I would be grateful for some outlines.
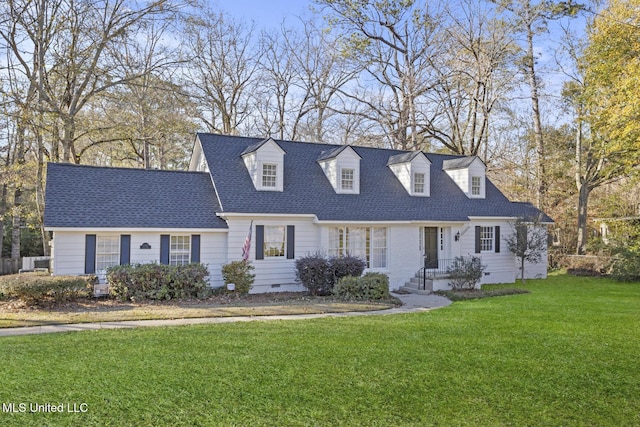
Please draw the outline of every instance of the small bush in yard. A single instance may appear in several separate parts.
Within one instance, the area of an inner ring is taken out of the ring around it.
[[[235,261],[222,266],[222,274],[225,285],[232,283],[235,284],[235,293],[244,295],[248,294],[254,282],[255,275],[250,272],[254,270],[254,267],[246,261],[242,260],[243,261]]]
[[[361,277],[346,276],[339,279],[333,290],[333,295],[339,298],[350,300],[382,300],[390,297],[389,290],[389,279],[385,274],[377,273],[368,273]]]
[[[111,295],[122,301],[137,299],[166,300],[180,298],[200,298],[208,295],[209,291],[208,283],[205,279],[208,275],[208,270],[203,264],[173,265],[153,264],[120,265],[107,268],[107,279],[109,283],[109,290]]]
[[[617,252],[611,267],[611,275],[616,280],[626,282],[640,281],[640,247],[629,247],[617,248],[616,253]]]
[[[312,295],[330,295],[333,276],[331,272],[329,261],[322,255],[317,253],[297,259],[295,263],[296,267],[296,272],[297,278],[309,292]]]
[[[92,292],[92,276],[51,276],[47,274],[31,273],[23,273],[23,274],[0,276],[0,292],[6,298],[14,298],[23,302],[28,305],[38,305],[47,302],[60,303],[70,301],[74,301],[79,298],[90,296]]]
[[[481,279],[486,266],[482,264],[480,258],[476,257],[468,258],[460,257],[456,257],[453,263],[447,270],[450,280],[449,284],[450,284],[453,290],[469,290],[474,289],[476,285]]]

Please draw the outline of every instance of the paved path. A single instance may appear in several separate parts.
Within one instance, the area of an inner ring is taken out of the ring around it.
[[[195,318],[178,319],[123,321],[70,324],[44,325],[40,326],[9,328],[0,328],[0,337],[5,336],[27,335],[48,333],[82,331],[106,329],[115,329],[160,326],[174,326],[213,323],[224,323],[277,320],[306,319],[329,317],[340,317],[374,315],[383,315],[424,311],[446,306],[452,303],[446,298],[435,295],[425,295],[407,294],[405,295],[396,295],[404,304],[400,307],[383,310],[363,312],[332,313],[289,315],[249,316],[227,317]]]

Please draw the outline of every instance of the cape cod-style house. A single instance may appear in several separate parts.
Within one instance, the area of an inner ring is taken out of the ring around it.
[[[111,265],[155,262],[170,264],[200,262],[209,265],[211,286],[222,286],[221,265],[242,258],[246,238],[251,234],[249,260],[254,265],[256,277],[253,292],[304,290],[296,281],[295,258],[319,252],[330,255],[351,254],[365,258],[368,271],[387,273],[392,289],[405,285],[422,272],[428,273],[419,285],[428,289],[447,288],[446,268],[456,256],[479,256],[487,267],[481,283],[512,283],[520,273],[514,255],[506,248],[505,237],[514,232],[510,224],[518,217],[550,219],[530,204],[510,202],[487,178],[485,165],[479,158],[352,146],[343,146],[206,134],[197,134],[188,172],[55,164],[47,165],[45,228],[52,232],[52,274],[89,274],[103,271]],[[546,277],[546,255],[540,263],[526,266],[525,277]]]

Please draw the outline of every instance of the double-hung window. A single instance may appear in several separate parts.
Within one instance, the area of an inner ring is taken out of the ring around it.
[[[264,226],[264,242],[263,246],[265,258],[270,257],[285,257],[286,239],[286,226]]]
[[[481,227],[480,234],[480,246],[481,252],[493,252],[494,248],[494,227]]]
[[[354,178],[355,172],[353,168],[341,168],[341,189],[344,190],[350,191],[354,190]]]
[[[264,163],[262,166],[262,187],[269,188],[277,188],[277,164],[269,163]]]
[[[120,236],[115,235],[113,236],[100,236],[98,235],[96,239],[96,271],[101,271],[112,266],[119,265],[120,257]]]
[[[471,194],[474,196],[480,196],[481,194],[481,177],[477,176],[472,176],[471,179]]]
[[[190,263],[191,248],[190,245],[190,236],[171,235],[170,240],[169,263],[171,265],[185,265]]]
[[[423,173],[414,173],[413,189],[414,193],[421,194],[425,193],[425,174]]]

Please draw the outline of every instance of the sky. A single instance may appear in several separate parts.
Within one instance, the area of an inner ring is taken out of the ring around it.
[[[309,9],[314,2],[307,0],[214,0],[211,3],[236,18],[244,18],[249,23],[254,20],[257,29],[279,27],[285,17],[287,22],[297,20],[298,16],[310,15]]]

